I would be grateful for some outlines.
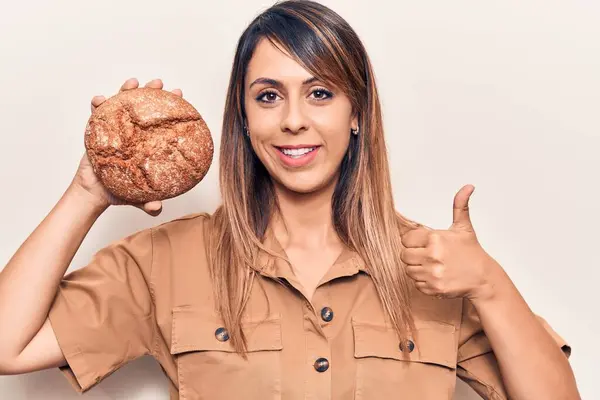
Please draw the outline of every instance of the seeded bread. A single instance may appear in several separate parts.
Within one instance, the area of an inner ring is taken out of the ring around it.
[[[97,176],[108,190],[118,197],[132,203],[143,203],[155,200],[163,200],[183,194],[191,189],[202,180],[211,165],[214,151],[212,138],[209,129],[199,113],[190,103],[173,93],[159,89],[149,88],[138,88],[124,91],[108,99],[94,110],[86,126],[84,142],[88,157]]]

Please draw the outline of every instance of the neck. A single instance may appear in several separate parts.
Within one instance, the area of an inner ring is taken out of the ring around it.
[[[338,243],[339,239],[333,225],[332,210],[332,200],[336,181],[316,192],[302,193],[293,192],[278,184],[275,184],[275,190],[279,206],[279,210],[274,215],[272,223],[273,232],[284,248],[291,246],[310,247],[318,248],[328,243]]]

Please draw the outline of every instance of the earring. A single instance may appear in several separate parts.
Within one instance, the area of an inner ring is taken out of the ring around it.
[[[351,127],[351,133],[356,136],[359,134],[359,127],[356,128],[358,129],[352,129]]]
[[[244,130],[245,135],[249,137],[249,131],[246,125],[244,124],[243,130]]]

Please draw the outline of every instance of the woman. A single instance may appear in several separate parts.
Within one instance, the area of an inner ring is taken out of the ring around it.
[[[1,371],[8,375],[59,366],[78,391],[86,391],[127,362],[147,354],[156,358],[169,380],[171,399],[350,399],[452,399],[457,375],[487,399],[574,399],[579,397],[567,357],[571,349],[543,320],[532,313],[500,266],[479,245],[468,214],[468,200],[474,189],[470,184],[459,191],[454,199],[454,222],[450,230],[433,230],[402,217],[394,210],[378,95],[371,66],[362,43],[347,23],[330,9],[309,1],[288,1],[274,5],[256,18],[240,38],[230,79],[221,139],[220,180],[223,203],[214,214],[191,215],[136,233],[99,251],[89,265],[62,277],[91,224],[111,205],[122,204],[101,187],[84,156],[76,177],[59,202],[16,253],[0,276]],[[160,202],[137,206],[156,216],[161,210]],[[121,90],[137,87],[137,80],[127,80]],[[91,105],[98,106],[105,98],[95,97]],[[163,88],[158,79],[146,85]]]

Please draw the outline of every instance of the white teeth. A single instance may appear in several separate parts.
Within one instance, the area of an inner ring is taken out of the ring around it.
[[[294,157],[299,157],[304,155],[316,149],[316,147],[310,147],[312,148],[308,148],[288,149],[281,149],[282,152],[286,155]]]

